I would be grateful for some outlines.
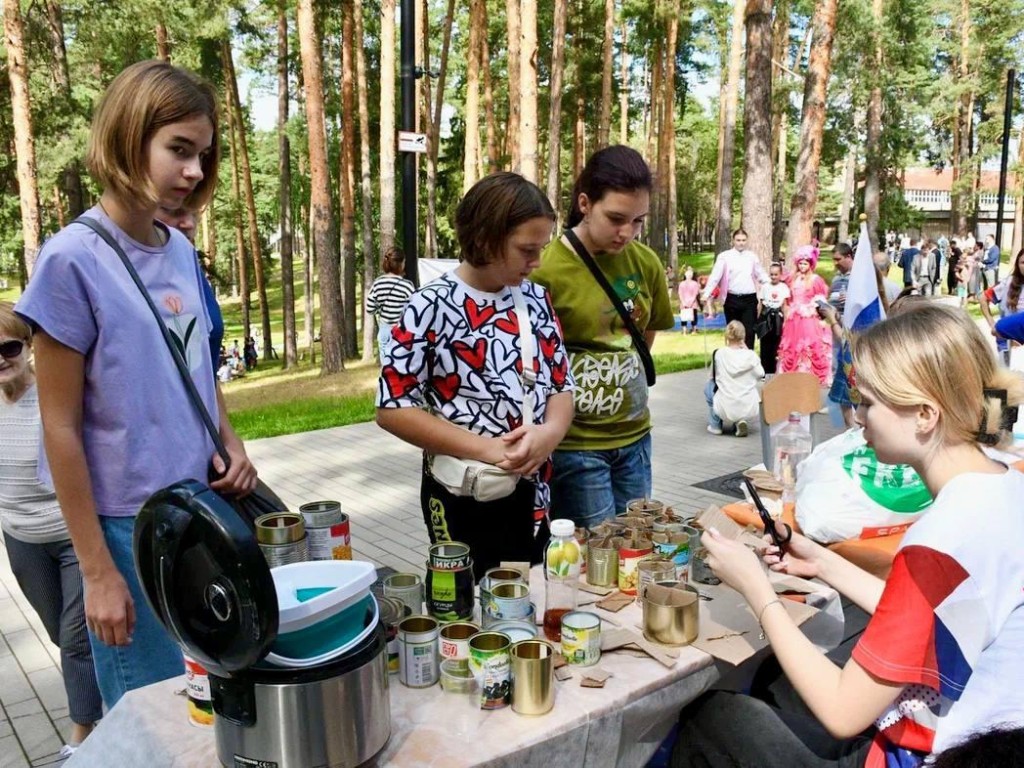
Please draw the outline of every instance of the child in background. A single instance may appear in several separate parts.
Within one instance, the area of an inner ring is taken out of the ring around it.
[[[684,333],[697,333],[697,320],[701,287],[698,281],[694,279],[694,271],[692,267],[687,266],[684,273],[684,280],[679,283],[678,292],[680,311],[681,328]]]
[[[754,328],[760,338],[760,360],[766,375],[774,375],[777,367],[778,349],[791,292],[789,288],[782,280],[782,263],[773,263],[769,269],[770,283],[761,287],[758,306],[758,321]]]

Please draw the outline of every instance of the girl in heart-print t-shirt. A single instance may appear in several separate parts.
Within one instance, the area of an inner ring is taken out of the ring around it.
[[[481,435],[499,437],[521,427],[524,392],[518,320],[510,287],[496,293],[476,290],[451,271],[414,293],[392,335],[392,341],[383,360],[376,403],[380,409],[426,407],[445,420]],[[547,399],[555,394],[571,391],[573,385],[560,329],[545,288],[524,280],[520,286],[529,312],[536,350],[533,367],[538,379],[531,393],[535,423],[544,423]],[[546,465],[535,476],[535,505],[538,512],[549,508]]]

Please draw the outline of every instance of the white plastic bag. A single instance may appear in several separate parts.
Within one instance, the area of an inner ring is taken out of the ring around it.
[[[869,538],[901,532],[922,515],[932,503],[933,498],[916,471],[906,465],[888,465],[878,461],[873,449],[867,446],[861,429],[852,429],[817,446],[806,460],[799,465],[796,489],[796,519],[803,533],[818,542],[829,543],[854,538]]]

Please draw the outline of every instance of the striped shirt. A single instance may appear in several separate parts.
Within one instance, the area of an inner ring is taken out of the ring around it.
[[[40,451],[41,429],[37,391],[34,383],[17,402],[12,404],[0,399],[0,523],[5,533],[21,541],[32,543],[45,543],[66,540],[69,534],[54,492],[37,480],[37,468]]]
[[[408,280],[395,274],[384,274],[376,279],[372,284],[366,300],[366,309],[370,314],[377,315],[379,322],[393,325],[398,322],[409,299],[415,290],[414,285]]]

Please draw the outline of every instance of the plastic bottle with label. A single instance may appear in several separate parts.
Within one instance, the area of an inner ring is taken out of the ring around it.
[[[577,609],[578,587],[581,563],[581,549],[574,536],[575,527],[573,521],[566,519],[558,519],[551,522],[551,536],[545,554],[545,598],[544,631],[547,638],[554,642],[560,641],[562,616]]]
[[[800,412],[791,412],[788,418],[788,424],[775,436],[774,471],[776,477],[783,487],[783,510],[791,509],[795,504],[795,490],[799,464],[810,455],[812,448],[812,435],[802,426]]]

